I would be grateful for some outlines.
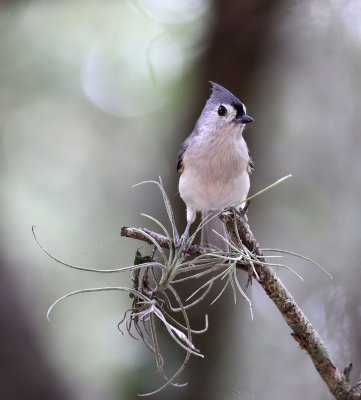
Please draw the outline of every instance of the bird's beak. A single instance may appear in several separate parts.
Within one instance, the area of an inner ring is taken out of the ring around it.
[[[242,114],[244,115],[239,115],[235,117],[235,122],[245,124],[249,123],[253,121],[253,118],[246,114]]]
[[[241,122],[244,124],[250,123],[253,122],[253,118],[246,114],[244,114],[244,116],[243,114],[239,120]]]

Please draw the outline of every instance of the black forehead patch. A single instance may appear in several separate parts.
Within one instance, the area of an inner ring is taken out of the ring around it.
[[[222,86],[216,83],[212,82],[210,82],[212,86],[212,92],[211,96],[208,101],[213,104],[230,104],[236,109],[237,113],[244,113],[244,107],[242,102],[234,95],[228,90]]]
[[[244,105],[240,102],[236,103],[231,103],[231,104],[235,109],[237,113],[237,115],[241,114],[241,115],[245,114]]]

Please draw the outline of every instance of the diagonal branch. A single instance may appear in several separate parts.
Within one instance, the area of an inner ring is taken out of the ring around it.
[[[229,211],[225,211],[219,216],[225,224],[231,239],[235,244],[239,243],[239,238],[247,249],[257,256],[262,265],[254,263],[256,271],[259,276],[259,283],[278,309],[288,325],[293,330],[292,335],[296,341],[300,344],[301,349],[305,349],[313,362],[317,371],[328,387],[331,392],[337,400],[361,400],[361,389],[360,384],[352,387],[347,378],[334,364],[330,356],[326,346],[318,333],[312,326],[287,289],[268,264],[267,266],[267,260],[262,253],[258,244],[252,233],[246,220],[242,215],[236,215]],[[148,238],[132,228],[124,227],[121,230],[121,236],[123,236],[147,242],[150,242]],[[144,228],[144,231],[159,243],[160,247],[169,248],[170,243],[167,237],[148,230]],[[191,245],[188,251],[188,255],[200,255],[209,252],[209,249],[196,245]],[[249,266],[242,264],[236,266],[244,270],[249,271]]]
[[[307,351],[319,374],[337,400],[355,400],[360,398],[361,392],[357,393],[352,393],[352,387],[344,375],[335,366],[321,337],[311,324],[297,304],[290,293],[281,281],[269,266],[263,264],[262,266],[256,264],[255,267],[260,278],[259,282],[262,287],[281,313],[286,322],[293,331],[292,335],[299,344],[301,348]],[[234,218],[237,217],[237,222],[238,234],[242,241],[243,245],[255,254],[260,257],[262,262],[267,263],[266,259],[263,255],[245,219],[238,215],[236,216],[229,212],[225,212],[220,215],[233,241],[237,242],[237,236],[235,230]]]

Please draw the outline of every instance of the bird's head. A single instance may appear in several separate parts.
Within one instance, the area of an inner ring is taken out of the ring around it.
[[[212,88],[212,93],[206,104],[202,114],[202,123],[218,131],[225,129],[229,130],[230,129],[243,130],[245,124],[252,122],[253,118],[247,115],[245,105],[235,96],[228,90],[217,83],[211,82]]]

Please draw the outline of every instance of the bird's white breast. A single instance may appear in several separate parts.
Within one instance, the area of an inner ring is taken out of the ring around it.
[[[248,171],[249,156],[247,146],[242,136],[229,135],[215,141],[210,140],[204,141],[201,137],[184,156],[183,163],[184,169],[180,178],[179,185],[179,191],[182,198],[188,206],[195,211],[203,211],[221,209],[231,205],[239,203],[246,199],[249,189],[250,183]]]

